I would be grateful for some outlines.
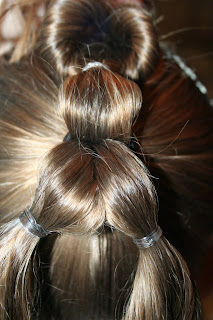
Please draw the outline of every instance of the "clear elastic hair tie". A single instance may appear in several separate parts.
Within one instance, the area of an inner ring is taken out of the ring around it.
[[[90,63],[86,64],[82,70],[83,72],[88,70],[92,68],[104,68],[110,70],[110,68],[106,65],[102,63],[97,61],[92,61],[94,62],[88,62]]]
[[[19,216],[20,221],[25,228],[31,233],[36,236],[40,238],[43,238],[49,235],[50,233],[50,231],[46,230],[40,225],[36,222],[35,218],[34,218],[28,208],[21,214],[20,218]]]
[[[162,235],[162,230],[158,225],[157,228],[149,235],[140,239],[138,239],[134,238],[133,241],[139,249],[146,249],[152,246],[159,240]]]

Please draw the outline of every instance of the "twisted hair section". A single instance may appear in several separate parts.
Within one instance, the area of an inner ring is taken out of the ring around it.
[[[55,319],[85,319],[100,319],[145,320],[156,319],[199,320],[201,316],[200,305],[196,290],[192,284],[187,266],[182,257],[163,235],[158,237],[153,246],[149,246],[146,250],[136,249],[132,240],[144,238],[152,234],[158,227],[158,209],[155,189],[149,172],[145,165],[127,146],[131,139],[133,125],[139,115],[142,103],[142,94],[137,84],[129,79],[145,78],[151,75],[159,58],[159,48],[156,34],[150,14],[141,8],[128,5],[114,8],[105,1],[68,1],[51,1],[46,14],[38,51],[42,58],[49,56],[48,61],[55,66],[63,81],[62,85],[53,71],[40,71],[39,67],[33,75],[31,84],[25,83],[24,95],[18,101],[17,113],[12,97],[9,110],[5,108],[3,116],[3,130],[8,133],[11,123],[20,134],[17,140],[26,142],[26,137],[39,137],[38,144],[45,145],[44,154],[40,163],[39,179],[28,202],[28,209],[31,215],[25,224],[25,215],[3,225],[0,230],[0,314],[2,319],[39,319],[42,308],[39,303],[43,296],[42,279],[54,308]],[[34,121],[32,127],[24,122],[22,115],[28,116],[27,107],[32,101],[31,109]],[[120,264],[122,273],[118,276],[121,289],[116,287],[114,275]],[[48,250],[47,268],[41,267],[44,256]],[[28,223],[34,224],[39,232],[33,232]],[[39,235],[46,232],[50,235],[41,240]],[[15,153],[16,140],[13,140],[11,150]],[[30,171],[29,177],[34,177],[35,171]],[[22,109],[21,104],[26,98],[26,105]],[[69,138],[62,141],[68,130]],[[81,307],[77,301],[83,301]],[[126,258],[130,256],[131,264]],[[63,266],[68,267],[61,272]],[[6,199],[11,199],[7,193]],[[41,158],[41,151],[37,158]]]

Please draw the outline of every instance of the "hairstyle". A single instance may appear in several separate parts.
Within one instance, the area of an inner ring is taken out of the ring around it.
[[[0,164],[1,168],[0,203],[2,225],[0,231],[0,319],[135,319],[139,320],[162,319],[202,319],[199,297],[185,262],[176,247],[189,259],[188,251],[207,243],[211,235],[213,222],[209,211],[212,207],[210,192],[212,176],[212,111],[205,96],[201,93],[192,80],[185,76],[175,61],[160,48],[151,12],[145,6],[133,5],[113,6],[109,1],[81,0],[60,0],[49,2],[40,35],[33,46],[33,54],[27,55],[17,64],[11,66],[3,57],[0,64],[1,110],[1,135]],[[156,229],[159,223],[164,233],[155,244],[145,249],[137,248],[133,241],[148,236]],[[37,224],[49,234],[42,239],[27,228],[20,217],[21,212],[30,213]]]

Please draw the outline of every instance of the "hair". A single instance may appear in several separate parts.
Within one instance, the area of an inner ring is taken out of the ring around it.
[[[200,246],[206,248],[211,235],[213,222],[209,211],[212,206],[210,192],[212,176],[213,114],[207,99],[183,72],[174,60],[163,52],[159,45],[152,14],[148,7],[130,4],[114,6],[109,1],[81,0],[56,0],[48,4],[41,31],[30,55],[20,54],[24,58],[17,64],[11,65],[3,57],[0,64],[0,80],[2,105],[0,123],[1,136],[0,163],[1,168],[0,201],[1,216],[0,241],[0,319],[131,319],[144,320],[157,319],[198,320],[202,318],[199,296],[185,261],[175,247],[179,249],[191,266],[200,260],[199,254],[190,260],[188,252]],[[41,239],[22,223],[19,216],[28,210],[35,220],[49,235]],[[164,233],[154,245],[145,249],[137,248],[133,241],[151,235],[159,223]]]
[[[51,0],[16,0],[10,1],[6,0],[2,0],[0,6],[0,21],[1,25],[0,42],[0,55],[8,54],[8,60],[13,63],[18,62],[20,59],[31,51],[36,43],[39,36],[40,30],[42,25],[45,12],[45,8]]]

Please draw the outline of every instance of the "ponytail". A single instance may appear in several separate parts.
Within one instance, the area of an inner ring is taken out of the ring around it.
[[[1,319],[31,319],[31,315],[33,314],[33,306],[36,306],[40,288],[37,276],[37,270],[39,262],[36,258],[35,252],[40,238],[26,231],[18,218],[1,227],[0,232],[0,258],[1,256],[0,265],[0,313]]]

